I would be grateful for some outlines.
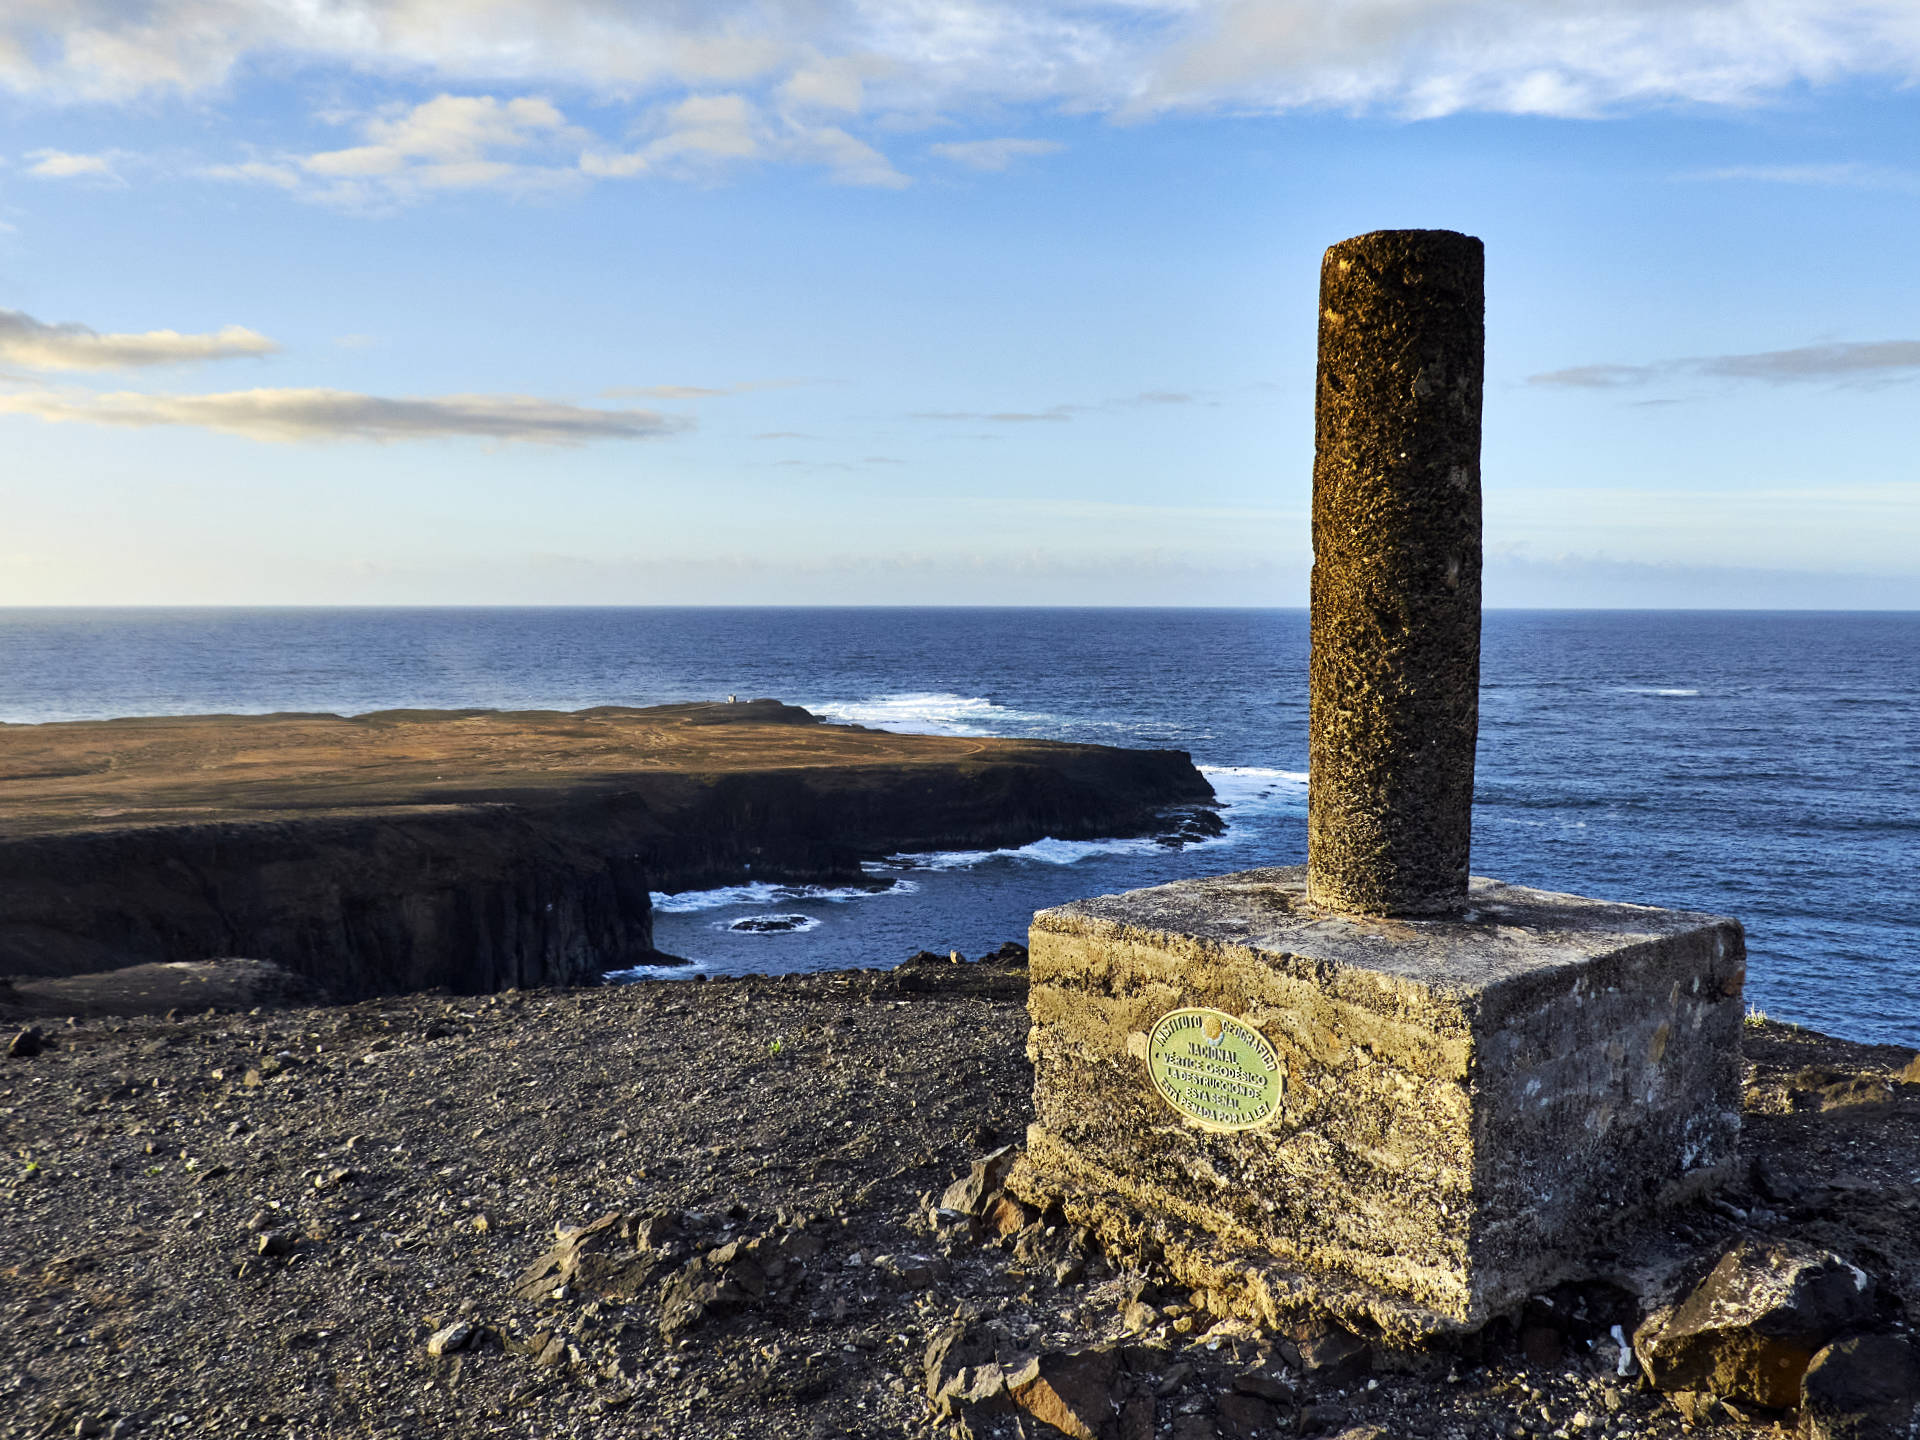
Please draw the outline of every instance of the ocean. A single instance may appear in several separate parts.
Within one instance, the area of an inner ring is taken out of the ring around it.
[[[35,722],[136,715],[436,707],[568,708],[771,695],[835,720],[931,733],[1034,736],[1188,750],[1225,803],[1226,835],[1175,849],[1147,840],[1041,841],[1020,850],[905,856],[871,867],[880,890],[766,886],[656,896],[658,945],[716,974],[893,965],[920,948],[976,954],[1023,935],[1032,910],[1071,899],[1189,876],[1305,860],[1307,614],[1284,610],[761,609],[590,609],[0,610],[0,721]],[[1482,706],[1474,837],[1474,872],[1542,888],[1736,915],[1748,927],[1750,1003],[1774,1016],[1851,1038],[1920,1044],[1920,613],[1488,612],[1484,618]]]

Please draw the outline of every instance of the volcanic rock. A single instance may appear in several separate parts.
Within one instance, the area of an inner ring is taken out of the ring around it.
[[[1703,1281],[1674,1308],[1657,1310],[1635,1333],[1634,1348],[1655,1387],[1667,1392],[1689,1392],[1783,1408],[1798,1403],[1801,1382],[1815,1353],[1840,1330],[1863,1321],[1872,1313],[1870,1278],[1834,1254],[1792,1241],[1765,1243],[1742,1239],[1727,1251]]]
[[[425,1345],[429,1356],[439,1357],[464,1349],[473,1341],[477,1333],[475,1326],[468,1321],[456,1321],[432,1333]]]
[[[1801,1383],[1800,1440],[1906,1440],[1920,1430],[1920,1350],[1905,1336],[1871,1335],[1847,1338],[1827,1346],[1814,1357]]]
[[[1111,1348],[1100,1347],[1074,1352],[1045,1352],[1008,1377],[1006,1382],[1016,1404],[1036,1419],[1078,1440],[1102,1440],[1102,1428],[1110,1424],[1117,1412],[1114,1390],[1118,1367],[1117,1358]]]
[[[1017,1146],[1002,1146],[973,1164],[967,1176],[957,1179],[942,1193],[940,1209],[971,1217],[985,1217],[1018,1156]]]

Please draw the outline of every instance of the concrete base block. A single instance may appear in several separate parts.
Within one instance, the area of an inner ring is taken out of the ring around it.
[[[1092,899],[1037,913],[1031,930],[1029,1053],[1036,1071],[1036,1122],[1012,1185],[1032,1201],[1054,1201],[1110,1239],[1159,1251],[1183,1282],[1208,1290],[1211,1308],[1269,1322],[1311,1305],[1409,1342],[1476,1328],[1566,1277],[1636,1219],[1715,1185],[1733,1161],[1738,1136],[1744,939],[1738,921],[1473,881],[1466,910],[1449,917],[1382,919],[1329,914],[1307,905],[1304,867],[1258,870]]]

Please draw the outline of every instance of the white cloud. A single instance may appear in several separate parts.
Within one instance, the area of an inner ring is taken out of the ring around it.
[[[18,311],[0,310],[0,360],[34,369],[61,371],[138,367],[214,359],[265,356],[281,349],[277,342],[248,328],[230,325],[211,333],[185,334],[173,330],[102,334],[78,323],[50,324]]]
[[[453,437],[565,445],[600,439],[651,439],[690,428],[691,421],[642,410],[599,410],[531,397],[508,395],[461,395],[390,398],[329,389],[258,389],[214,394],[178,395],[121,392],[80,396],[45,392],[0,394],[0,414],[25,415],[56,423],[73,422],[116,427],[194,427],[268,442],[305,442],[350,439],[378,442]]]
[[[299,190],[302,183],[301,171],[293,164],[262,161],[249,161],[240,163],[206,166],[199,172],[204,178],[262,184],[289,191]]]
[[[580,158],[581,172],[596,178],[628,178],[649,173],[704,179],[737,164],[758,161],[779,161],[822,167],[834,183],[898,189],[910,183],[881,152],[839,127],[812,123],[788,113],[768,114],[749,97],[736,93],[696,94],[656,112],[648,123],[654,137],[632,150],[590,150]]]
[[[523,193],[579,183],[574,159],[593,137],[568,123],[555,105],[541,97],[500,98],[441,94],[411,107],[389,111],[360,119],[361,144],[266,162],[253,162],[216,171],[216,177],[255,181],[290,189],[304,189],[327,201],[347,205],[375,205],[408,201],[428,193],[480,189]]]
[[[444,85],[580,86],[611,96],[740,90],[773,108],[878,114],[1033,101],[1096,110],[1359,108],[1431,116],[1470,110],[1573,116],[1667,102],[1745,105],[1793,87],[1867,75],[1904,83],[1920,78],[1920,12],[1910,0],[1108,0],[681,0],[642,5],[596,0],[334,0],[325,4],[267,4],[246,0],[13,0],[0,15],[0,86],[57,97],[120,99],[156,91],[198,93],[220,86],[252,59],[284,56]]]
[[[1132,106],[1138,110],[1229,105],[1279,110],[1303,107],[1380,108],[1419,117],[1470,111],[1577,116],[1677,101],[1722,105],[1747,105],[1796,84],[1820,84],[1857,74],[1909,80],[1920,74],[1920,17],[1906,0],[1613,0],[1605,5],[1529,0],[1218,0],[1198,7],[1193,27],[1157,58]]]
[[[89,178],[111,181],[120,180],[110,157],[103,155],[74,153],[50,149],[42,149],[30,153],[28,158],[35,162],[28,167],[26,173],[39,178],[54,179]]]
[[[624,150],[571,123],[547,98],[440,95],[414,106],[356,119],[363,144],[203,168],[205,178],[272,186],[331,204],[354,208],[388,208],[447,191],[491,190],[525,194],[600,181],[653,175],[695,180],[715,177],[735,165],[765,160],[820,166],[835,183],[898,188],[909,183],[881,153],[841,128],[763,111],[751,98],[737,93],[704,93],[655,108],[639,128],[650,139]]]
[[[888,62],[871,57],[845,57],[837,59],[818,59],[803,63],[791,72],[779,88],[779,99],[785,107],[795,110],[813,109],[857,113],[864,108],[867,78],[885,73],[890,67]]]
[[[1042,140],[1011,138],[998,138],[975,141],[933,144],[929,150],[937,156],[974,170],[992,172],[1005,171],[1015,159],[1053,154],[1065,148],[1060,142]]]

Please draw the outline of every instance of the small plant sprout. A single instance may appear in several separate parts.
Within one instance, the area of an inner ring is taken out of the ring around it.
[[[1769,1022],[1769,1018],[1765,1011],[1758,1008],[1749,1001],[1744,1018],[1745,1025],[1755,1028],[1763,1027]]]
[[[784,1037],[775,1037],[767,1043],[767,1051],[769,1055],[776,1057],[782,1053],[785,1047]]]

